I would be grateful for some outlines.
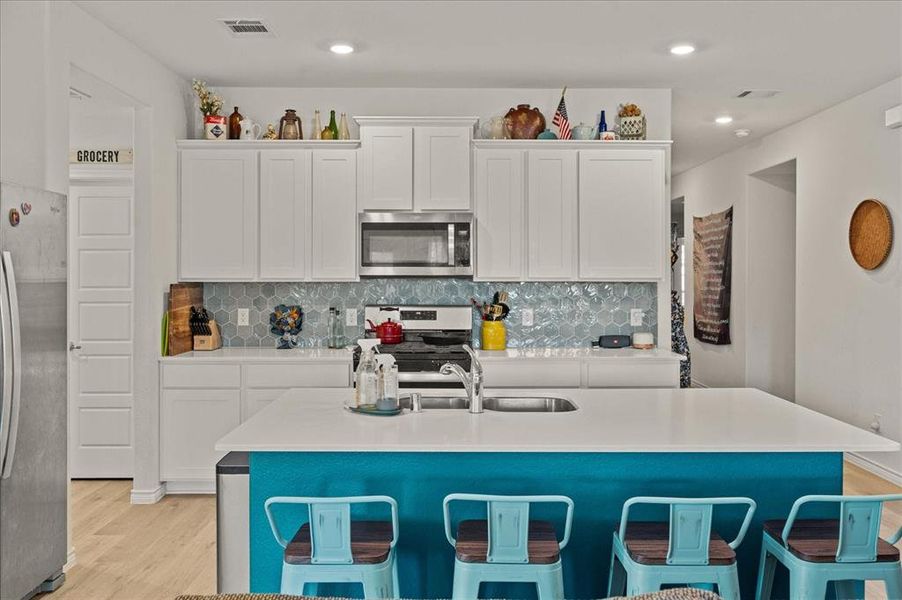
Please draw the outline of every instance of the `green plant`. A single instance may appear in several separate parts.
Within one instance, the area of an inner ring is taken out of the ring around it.
[[[192,87],[198,98],[199,102],[199,108],[203,115],[207,116],[214,115],[218,115],[223,106],[223,101],[221,97],[208,89],[205,81],[193,79]]]

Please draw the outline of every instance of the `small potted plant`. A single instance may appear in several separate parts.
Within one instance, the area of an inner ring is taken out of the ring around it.
[[[289,349],[297,347],[298,343],[297,335],[302,331],[303,315],[301,306],[295,305],[288,306],[281,304],[276,306],[270,317],[271,333],[279,337],[278,342],[277,349]]]
[[[206,82],[194,78],[192,87],[198,98],[199,102],[199,109],[204,116],[204,130],[206,139],[215,140],[228,140],[228,129],[225,116],[220,116],[219,113],[223,106],[223,101],[221,97],[207,88]]]

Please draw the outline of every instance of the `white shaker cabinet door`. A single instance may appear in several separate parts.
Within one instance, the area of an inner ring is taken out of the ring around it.
[[[344,281],[357,279],[357,209],[356,150],[318,150],[313,152],[312,213],[312,264],[311,275],[313,281]]]
[[[628,281],[658,279],[664,276],[665,239],[664,154],[661,150],[619,149],[605,149],[594,151],[581,151],[579,161],[579,279]]]
[[[311,150],[261,150],[260,155],[260,228],[259,267],[261,280],[292,281],[304,280],[308,273],[309,224],[311,216]]]
[[[453,127],[426,126],[414,128],[414,209],[420,211],[471,211],[470,156],[471,127]]]
[[[528,152],[528,184],[527,201],[528,235],[528,280],[569,280],[575,276],[576,266],[577,161],[575,152],[566,150],[537,150]]]
[[[520,150],[490,150],[476,150],[476,199],[475,206],[477,231],[476,240],[477,255],[476,266],[476,279],[492,281],[505,280],[523,280],[525,268],[525,198],[524,153]]]
[[[179,249],[179,275],[181,280],[202,281],[253,280],[257,273],[257,152],[212,149],[208,150],[181,150],[180,166]]]
[[[361,128],[362,186],[362,195],[360,203],[360,211],[413,210],[413,129],[408,126],[367,126]]]

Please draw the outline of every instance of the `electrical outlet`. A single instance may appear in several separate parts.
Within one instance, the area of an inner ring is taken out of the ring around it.
[[[357,321],[357,309],[345,309],[345,315],[346,317],[345,322],[346,326],[357,326],[358,322]]]
[[[522,319],[521,321],[523,326],[534,326],[534,313],[533,309],[527,308],[522,310]]]
[[[237,321],[238,319],[237,326],[249,326],[249,309],[245,308],[239,308],[237,312]]]
[[[635,308],[630,310],[630,326],[643,326],[644,310]]]

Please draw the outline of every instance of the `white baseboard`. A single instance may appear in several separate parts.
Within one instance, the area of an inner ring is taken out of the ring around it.
[[[134,489],[131,491],[130,498],[131,504],[154,504],[160,501],[167,493],[167,489],[165,484],[162,484],[156,488],[148,490],[140,490]]]
[[[902,486],[902,474],[878,464],[867,458],[853,452],[848,452],[843,456],[851,463],[873,474],[898,486]]]
[[[177,481],[167,481],[165,485],[165,494],[215,494],[216,490],[216,485],[215,480],[179,480]]]
[[[68,572],[76,563],[76,556],[74,548],[68,552],[67,557],[67,561],[63,568],[63,572]]]

